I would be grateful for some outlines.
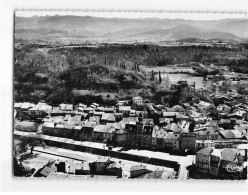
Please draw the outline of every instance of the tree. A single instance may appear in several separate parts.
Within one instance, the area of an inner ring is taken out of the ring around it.
[[[33,154],[33,151],[35,147],[40,146],[44,147],[46,146],[44,142],[39,135],[34,135],[36,136],[30,136],[26,137],[26,136],[21,138],[21,143],[23,146],[24,147],[29,147],[30,151],[30,154]]]
[[[159,70],[159,83],[161,83],[162,82],[161,73]]]

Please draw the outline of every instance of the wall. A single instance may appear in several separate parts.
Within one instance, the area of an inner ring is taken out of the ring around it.
[[[175,171],[178,172],[180,165],[175,161],[163,160],[165,159],[150,158],[145,156],[141,156],[114,151],[107,150],[95,148],[79,145],[50,140],[45,140],[43,141],[47,144],[46,145],[55,147],[67,149],[71,150],[84,152],[93,154],[98,155],[116,158],[133,161],[141,163],[151,164],[154,165],[163,166],[171,168],[174,168]],[[18,139],[22,136],[18,135],[14,135],[14,138]]]

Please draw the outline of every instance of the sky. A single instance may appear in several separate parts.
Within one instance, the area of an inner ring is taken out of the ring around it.
[[[121,18],[167,18],[174,19],[178,18],[192,20],[216,20],[230,18],[244,18],[248,19],[248,16],[244,13],[240,12],[234,13],[173,13],[149,12],[124,12],[126,11],[120,12],[112,11],[106,12],[108,11],[102,12],[80,11],[15,11],[15,16],[25,17],[40,16],[44,16],[49,15],[47,16],[59,15],[63,16],[64,15],[88,16],[102,17],[109,18],[116,18],[114,17]]]

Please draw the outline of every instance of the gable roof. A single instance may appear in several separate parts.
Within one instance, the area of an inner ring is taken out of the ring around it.
[[[222,130],[218,132],[225,138],[235,138],[235,137],[231,131],[229,130]]]
[[[210,156],[213,151],[213,148],[207,148],[209,147],[205,148],[204,148],[196,152],[197,156],[198,155]]]

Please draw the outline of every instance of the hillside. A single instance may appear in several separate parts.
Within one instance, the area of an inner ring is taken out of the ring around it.
[[[149,40],[153,41],[164,40],[175,40],[188,38],[211,39],[215,38],[224,39],[230,39],[239,40],[248,37],[247,33],[248,31],[248,20],[244,19],[234,19],[210,21],[200,21],[177,19],[160,19],[156,18],[138,19],[110,18],[103,18],[84,16],[43,16],[41,17],[35,16],[29,18],[19,17],[15,17],[15,38],[33,39],[40,40],[55,41],[53,40],[73,42],[94,41],[140,41]]]

